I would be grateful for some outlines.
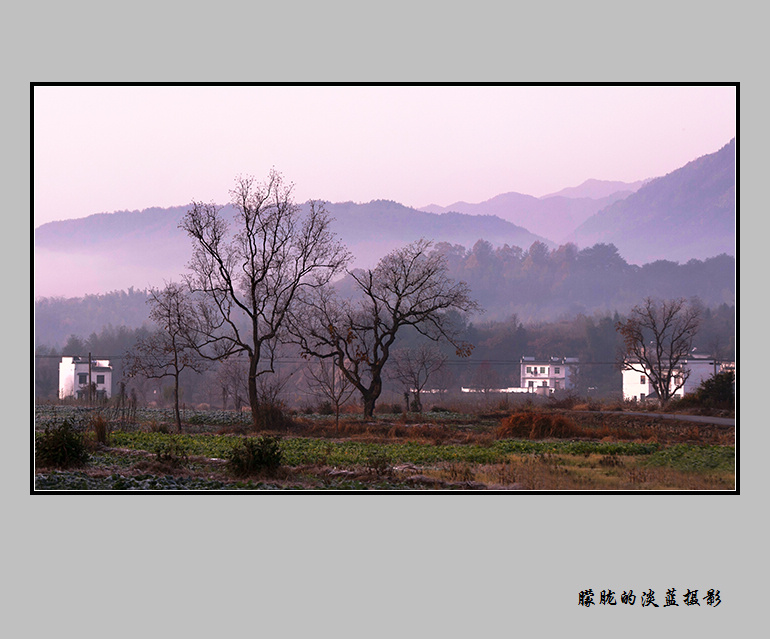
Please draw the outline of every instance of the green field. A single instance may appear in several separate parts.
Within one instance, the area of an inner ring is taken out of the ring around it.
[[[728,491],[735,490],[735,429],[622,414],[603,415],[587,412],[558,412],[559,420],[571,426],[570,436],[510,437],[501,426],[506,414],[468,415],[457,414],[387,415],[364,421],[358,414],[345,416],[337,429],[333,418],[314,415],[292,415],[291,426],[283,432],[249,433],[248,415],[224,411],[187,414],[182,434],[174,433],[169,414],[163,411],[140,411],[128,422],[116,415],[64,407],[41,406],[36,410],[35,437],[37,450],[47,429],[54,430],[67,419],[87,447],[87,461],[66,469],[36,462],[34,486],[36,491],[115,491],[148,490],[238,491],[242,490],[445,491]],[[275,467],[236,475],[229,460],[244,443],[264,435],[277,439],[281,463]],[[539,411],[539,420],[554,421],[555,411]],[[101,415],[102,433],[94,425],[95,415]]]

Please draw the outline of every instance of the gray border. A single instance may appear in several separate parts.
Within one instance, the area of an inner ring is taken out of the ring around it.
[[[741,496],[401,496],[347,496],[181,497],[29,496],[21,477],[30,471],[25,455],[6,454],[7,486],[14,488],[8,516],[12,593],[9,610],[25,610],[34,603],[37,614],[23,621],[41,632],[73,626],[84,636],[139,633],[154,624],[188,636],[267,631],[282,637],[321,631],[351,637],[399,634],[430,636],[525,632],[549,636],[560,630],[603,636],[649,636],[650,632],[716,637],[745,629],[762,591],[753,568],[762,554],[759,537],[766,499],[758,473],[761,438],[749,421],[748,446],[741,447]],[[485,2],[448,8],[442,3],[371,5],[337,2],[320,5],[305,17],[305,5],[258,6],[247,12],[221,4],[203,8],[135,3],[126,15],[89,2],[8,10],[13,37],[2,44],[9,69],[5,121],[11,140],[5,165],[13,191],[11,212],[29,207],[29,81],[682,81],[741,81],[741,151],[755,157],[767,148],[757,124],[765,78],[750,79],[761,70],[762,21],[746,10],[726,15],[692,4],[649,4],[620,11],[615,3],[539,9]],[[668,611],[579,609],[576,595],[583,587],[646,590],[689,584],[722,589],[722,608]],[[756,415],[759,384],[753,361],[740,362],[741,414]],[[740,318],[742,344],[752,335],[750,318],[762,318],[761,295],[750,299]],[[741,190],[744,230],[760,206],[751,187]],[[13,436],[8,452],[28,450],[27,432]],[[758,169],[744,161],[741,165],[742,184],[753,184]],[[741,255],[755,260],[751,242],[741,244]],[[758,263],[745,274],[763,272]],[[22,284],[10,277],[11,290]]]

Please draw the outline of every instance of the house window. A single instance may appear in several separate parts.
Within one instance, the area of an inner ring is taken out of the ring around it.
[[[534,381],[532,380],[531,379],[528,383],[528,385],[530,388],[534,387]]]
[[[526,367],[526,373],[530,374],[531,372],[532,374],[532,367],[528,367],[530,366]]]
[[[554,386],[556,389],[560,389],[560,381],[555,379]]]
[[[641,395],[640,393],[639,399],[640,397],[640,401],[644,401],[644,400],[646,396],[643,392]]]
[[[646,376],[642,375],[640,378],[640,382],[641,384],[645,384],[646,382]]]
[[[540,372],[541,374],[545,374],[546,370],[545,367],[540,367]]]
[[[102,375],[97,375],[96,380],[97,384],[104,384],[105,382],[105,375],[101,374]]]
[[[548,386],[548,382],[544,380],[541,385],[542,387],[546,387]]]
[[[87,384],[88,382],[88,377],[87,373],[79,373],[78,376],[78,383],[81,384]]]
[[[560,367],[555,367],[554,370],[555,374],[560,374]]]

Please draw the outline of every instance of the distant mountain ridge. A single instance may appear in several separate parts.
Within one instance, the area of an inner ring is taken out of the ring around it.
[[[612,243],[630,263],[640,264],[660,259],[679,261],[703,259],[724,253],[730,255],[736,255],[736,141],[734,137],[730,142],[715,153],[705,155],[666,175],[647,182],[637,191],[621,201],[617,201],[588,219],[566,238],[582,247],[602,243]]]
[[[370,267],[392,249],[422,237],[469,248],[482,239],[497,247],[505,245],[527,249],[536,241],[552,249],[571,241],[581,248],[611,243],[628,263],[642,264],[662,260],[686,261],[736,253],[736,139],[717,152],[697,159],[665,176],[640,182],[628,183],[594,180],[539,198],[518,193],[505,193],[478,204],[459,202],[446,208],[433,205],[418,210],[389,200],[378,200],[363,204],[340,202],[325,205],[333,219],[332,227],[356,258],[353,267]],[[190,205],[101,214],[84,218],[47,223],[34,230],[35,296],[72,296],[162,285],[164,281],[180,279],[192,251],[189,239],[178,226]]]
[[[644,184],[650,180],[641,180],[629,183],[620,181],[613,181],[592,179],[588,179],[577,187],[567,187],[557,192],[541,196],[540,199],[544,199],[558,196],[572,198],[584,198],[599,199],[607,197],[619,192],[635,192]]]
[[[429,205],[418,210],[440,214],[454,212],[476,215],[494,215],[559,243],[582,223],[607,206],[630,195],[642,182],[630,184],[619,182],[607,182],[596,180],[589,180],[581,185],[541,198],[514,192],[502,194],[480,203],[456,202],[448,206]],[[602,193],[601,197],[590,197],[582,193]]]
[[[191,254],[190,239],[178,226],[190,206],[178,206],[94,215],[84,218],[46,223],[34,230],[36,295],[80,295],[135,287],[142,288],[162,285],[164,281],[179,279]],[[436,241],[471,246],[480,239],[487,239],[496,245],[529,246],[538,240],[553,248],[554,242],[494,216],[474,216],[456,213],[444,216],[419,211],[391,201],[377,200],[362,205],[351,202],[325,204],[332,219],[332,228],[355,257],[354,267],[371,267],[390,250],[422,237]],[[225,213],[232,213],[232,208],[224,206]]]

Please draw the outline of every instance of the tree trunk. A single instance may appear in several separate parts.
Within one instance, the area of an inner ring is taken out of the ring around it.
[[[369,418],[373,416],[374,406],[376,401],[372,394],[367,392],[363,395],[364,405],[364,417]]]
[[[381,377],[375,376],[366,392],[362,392],[364,403],[364,417],[372,417],[374,412],[375,404],[382,391],[382,382]]]
[[[414,403],[416,407],[419,414],[422,414],[423,410],[420,393],[420,389],[414,391]]]
[[[178,433],[182,432],[180,412],[179,405],[179,378],[178,374],[174,376],[174,403],[175,419]]]
[[[259,360],[258,355],[254,354],[249,359],[248,390],[249,396],[249,400],[252,416],[252,426],[255,431],[259,429],[259,411],[260,413],[259,399],[257,387],[257,369]]]

